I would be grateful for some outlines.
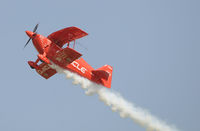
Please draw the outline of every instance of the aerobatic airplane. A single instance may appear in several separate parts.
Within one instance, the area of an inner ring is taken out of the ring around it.
[[[80,29],[76,27],[70,27],[62,29],[51,34],[47,37],[45,37],[37,33],[36,31],[38,27],[38,23],[34,28],[33,32],[31,31],[26,31],[26,34],[30,37],[24,47],[28,46],[27,45],[30,41],[32,39],[33,44],[38,52],[38,57],[36,61],[35,62],[31,61],[28,61],[28,63],[32,69],[35,69],[37,73],[38,73],[43,77],[47,79],[57,73],[55,69],[51,68],[49,65],[53,63],[61,67],[79,75],[86,78],[91,81],[104,86],[111,89],[112,73],[113,68],[109,65],[105,65],[102,67],[95,70],[82,58],[81,59],[82,54],[81,54],[75,50],[74,51],[75,41],[76,40],[85,36],[89,34]],[[73,42],[73,48],[69,48],[70,42]],[[66,44],[67,44],[67,48],[61,48]],[[40,60],[41,64],[37,65]]]

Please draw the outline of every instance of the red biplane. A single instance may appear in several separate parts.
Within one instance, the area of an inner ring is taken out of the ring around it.
[[[81,59],[82,54],[81,54],[75,50],[74,51],[75,40],[76,40],[85,36],[89,34],[80,29],[76,27],[70,27],[62,29],[51,34],[47,37],[45,37],[41,35],[36,33],[37,27],[38,29],[38,24],[37,24],[34,29],[32,33],[32,31],[26,31],[26,34],[30,37],[24,47],[28,44],[31,39],[32,39],[33,44],[38,52],[39,52],[37,60],[35,62],[31,61],[28,61],[28,63],[32,69],[34,69],[43,77],[47,79],[57,73],[55,69],[52,69],[49,65],[53,63],[61,67],[62,68],[66,69],[88,79],[96,83],[104,86],[108,88],[111,88],[112,73],[112,69],[114,69],[109,65],[105,65],[102,67],[98,69],[93,69],[82,57]],[[74,42],[73,48],[69,48],[70,42]],[[67,48],[61,48],[66,44],[67,44]],[[37,64],[40,60],[42,63],[38,65]]]

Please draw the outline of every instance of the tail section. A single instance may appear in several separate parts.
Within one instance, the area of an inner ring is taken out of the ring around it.
[[[111,88],[112,74],[112,72],[113,68],[109,65],[104,65],[103,67],[96,69],[98,70],[93,70],[92,73],[100,79],[100,83],[106,87],[109,88]]]

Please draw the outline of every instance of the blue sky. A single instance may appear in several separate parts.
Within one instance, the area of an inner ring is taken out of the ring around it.
[[[0,130],[9,131],[42,131],[46,130],[51,131],[58,130],[62,131],[71,130],[93,131],[110,130],[120,131],[125,130],[130,131],[134,130],[141,131],[146,130],[133,122],[129,119],[121,119],[118,114],[113,112],[101,102],[99,101],[97,96],[86,96],[83,90],[78,86],[74,86],[71,81],[65,79],[64,75],[55,75],[50,80],[45,80],[28,67],[27,61],[36,59],[37,52],[31,43],[23,51],[23,47],[28,38],[24,31],[33,29],[36,23],[41,23],[37,32],[47,37],[51,33],[62,28],[72,26],[77,26],[90,34],[86,37],[79,40],[80,45],[76,45],[76,49],[83,54],[84,59],[94,68],[98,68],[106,64],[112,65],[114,69],[112,85],[112,89],[121,93],[123,97],[141,107],[146,109],[159,118],[171,124],[184,131],[189,130],[200,130],[199,124],[200,110],[199,98],[200,76],[200,63],[199,59],[200,41],[200,17],[199,1],[195,0],[129,0],[118,1],[112,0],[107,1],[105,0],[73,0],[41,1],[37,0],[31,1],[24,0],[16,1],[0,1],[0,9],[1,23],[0,27],[1,41],[1,62],[0,109]],[[82,45],[86,46],[88,50],[82,49]]]

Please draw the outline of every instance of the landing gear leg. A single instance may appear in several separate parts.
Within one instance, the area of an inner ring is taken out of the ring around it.
[[[35,64],[37,64],[38,63],[40,59],[38,57],[37,60],[36,59]]]
[[[47,57],[46,58],[46,53],[42,54],[38,54],[38,61],[41,60],[39,61],[44,62],[48,64],[52,64],[51,63]]]

